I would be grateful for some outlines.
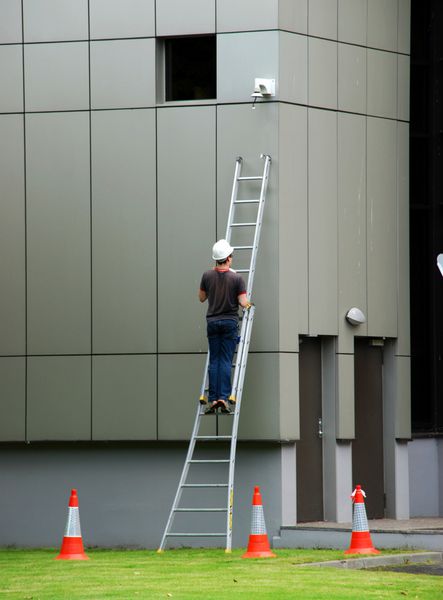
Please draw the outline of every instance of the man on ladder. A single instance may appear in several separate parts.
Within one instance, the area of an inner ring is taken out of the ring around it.
[[[231,268],[233,249],[225,239],[221,239],[213,246],[212,257],[216,262],[216,266],[203,274],[200,286],[199,295],[200,303],[208,300],[207,321],[207,332],[209,347],[209,391],[208,396],[209,406],[205,412],[207,414],[214,413],[219,407],[222,413],[230,413],[228,403],[231,393],[231,370],[238,337],[238,310],[239,306],[247,309],[251,306],[247,298],[246,286],[242,276],[238,274]],[[205,404],[207,399],[201,398],[200,403]]]

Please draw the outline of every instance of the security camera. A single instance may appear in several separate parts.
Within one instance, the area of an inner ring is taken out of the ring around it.
[[[347,312],[346,317],[347,320],[350,324],[355,326],[360,325],[366,322],[366,318],[363,312],[359,309],[355,307],[353,307]]]
[[[250,96],[257,97],[263,97],[262,98],[275,96],[275,79],[255,78],[254,83],[254,92]]]
[[[439,254],[437,258],[437,265],[443,277],[443,254]]]

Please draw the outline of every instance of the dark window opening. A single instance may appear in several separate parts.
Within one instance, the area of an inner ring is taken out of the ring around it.
[[[411,377],[412,429],[415,434],[443,435],[443,280],[436,266],[436,257],[443,249],[443,17],[443,3],[439,0],[411,0],[411,89],[410,146],[410,278],[411,300]]]
[[[165,38],[165,101],[171,101],[212,99],[216,98],[216,35],[206,36],[169,38]]]

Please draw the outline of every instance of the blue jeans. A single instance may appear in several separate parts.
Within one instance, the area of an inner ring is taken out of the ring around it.
[[[232,362],[237,343],[238,333],[237,321],[226,319],[206,323],[210,354],[209,361],[209,391],[208,398],[211,403],[219,399],[228,400],[231,393],[231,372]]]

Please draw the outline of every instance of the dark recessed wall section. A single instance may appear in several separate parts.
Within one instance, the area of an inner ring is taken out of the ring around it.
[[[191,100],[212,99],[216,98],[216,35],[208,36],[165,38],[165,101]]]
[[[411,355],[412,427],[415,434],[443,434],[443,280],[436,266],[436,257],[443,249],[443,3],[439,0],[422,1],[412,0],[411,9],[411,111],[410,134],[410,248],[411,302]]]

